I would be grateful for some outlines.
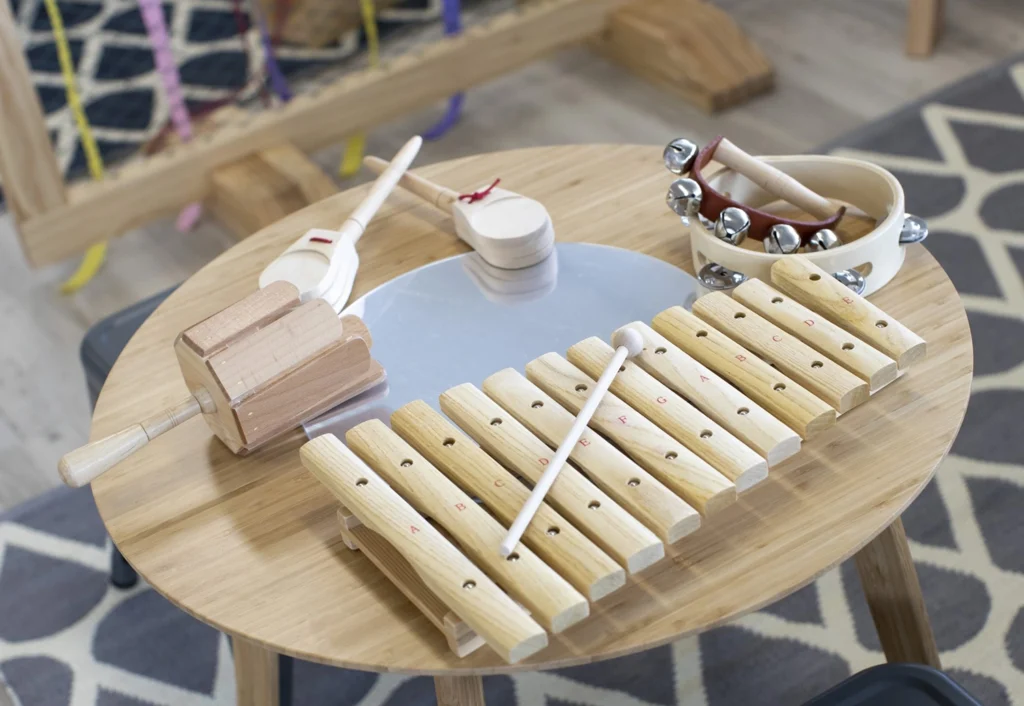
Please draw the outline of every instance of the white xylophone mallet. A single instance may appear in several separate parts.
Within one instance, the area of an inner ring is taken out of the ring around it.
[[[644,344],[642,336],[633,328],[625,327],[616,331],[612,337],[612,345],[616,348],[613,357],[599,378],[566,436],[513,522],[500,546],[501,555],[506,557],[511,554],[552,486],[609,388],[615,376],[627,358],[634,358],[643,352]]]

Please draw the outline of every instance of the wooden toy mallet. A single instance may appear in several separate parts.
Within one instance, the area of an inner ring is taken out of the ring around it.
[[[92,442],[65,455],[59,462],[59,473],[66,484],[75,488],[85,485],[161,435],[201,413],[212,431],[233,453],[243,455],[384,380],[384,369],[369,356],[372,339],[363,322],[353,315],[339,318],[331,306],[320,298],[301,304],[298,288],[287,282],[275,282],[180,333],[173,347],[189,394],[178,403],[110,436]]]
[[[553,458],[546,468],[510,527],[500,546],[501,555],[507,557],[512,553],[568,459],[608,390],[615,376],[627,358],[635,357],[643,352],[644,344],[642,336],[634,329],[626,327],[615,332],[612,337],[612,345],[616,348],[613,357],[597,381],[566,436],[560,444]]]
[[[549,215],[544,206],[537,201],[497,187],[498,181],[473,193],[461,194],[411,173],[404,173],[398,182],[405,189],[452,216],[457,236],[469,245],[490,265],[504,269],[521,269],[537,264],[549,256],[554,246],[554,229]],[[389,167],[388,162],[370,155],[364,159],[364,166],[380,175]]]

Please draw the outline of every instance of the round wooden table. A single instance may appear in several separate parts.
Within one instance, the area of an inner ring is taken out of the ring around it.
[[[522,664],[507,666],[489,648],[456,659],[442,636],[363,555],[345,549],[338,531],[336,499],[300,465],[298,450],[305,437],[298,431],[247,458],[234,457],[198,418],[156,440],[93,484],[96,503],[112,538],[127,559],[154,588],[186,612],[234,637],[240,704],[276,704],[277,653],[354,669],[434,675],[441,704],[483,704],[480,675],[552,668],[600,660],[654,647],[713,627],[783,598],[854,554],[887,659],[938,664],[938,656],[899,516],[930,479],[955,437],[967,406],[973,366],[971,338],[963,306],[948,277],[924,248],[914,244],[898,277],[871,300],[928,340],[929,358],[867,403],[843,416],[835,428],[806,443],[801,453],[771,471],[770,478],[669,550],[670,557],[595,606],[591,618],[552,638],[550,646]],[[469,189],[500,176],[504,186],[546,203],[561,241],[588,241],[643,251],[693,272],[687,236],[662,199],[670,178],[661,165],[660,148],[645,146],[569,146],[518,150],[441,163],[420,170],[423,175],[455,188]],[[92,436],[105,436],[182,398],[186,392],[171,346],[179,331],[255,291],[261,269],[309,227],[337,227],[366,191],[360,187],[322,201],[267,228],[224,253],[177,289],[132,338],[114,367],[96,405]],[[362,261],[354,297],[414,267],[465,251],[446,216],[400,191],[390,199],[358,245]]]

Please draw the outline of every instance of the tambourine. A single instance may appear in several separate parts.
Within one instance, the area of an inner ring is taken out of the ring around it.
[[[690,178],[677,180],[668,191],[669,204],[689,228],[693,261],[702,285],[711,290],[729,290],[752,276],[769,282],[771,264],[797,250],[859,294],[869,295],[884,286],[896,275],[904,260],[906,244],[924,240],[928,232],[925,221],[905,212],[903,187],[889,171],[866,161],[823,155],[800,155],[753,158],[726,142],[733,151],[722,161],[720,137],[699,152],[685,140],[676,140],[665,149],[666,167],[676,175],[690,172]],[[848,242],[840,243],[833,232],[847,212],[868,217],[876,223],[872,230]],[[780,251],[767,242],[767,253],[739,246],[745,237],[761,241],[788,235],[793,241]],[[815,216],[808,220],[788,218],[771,210],[781,199]],[[711,161],[727,162],[727,167],[706,175],[703,168]],[[757,163],[752,173],[748,160]],[[738,227],[746,230],[738,238]]]

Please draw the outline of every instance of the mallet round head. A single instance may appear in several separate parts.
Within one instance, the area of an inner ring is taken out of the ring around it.
[[[730,206],[722,211],[714,228],[714,233],[716,237],[729,243],[738,246],[745,240],[750,230],[751,222],[748,214],[740,208]]]
[[[798,232],[791,226],[787,224],[775,224],[770,230],[768,235],[763,241],[764,250],[770,254],[791,254],[797,252],[801,245],[801,238]]]
[[[628,357],[632,358],[642,353],[644,346],[643,339],[639,332],[634,329],[627,326],[619,329],[614,332],[612,336],[612,344],[614,348],[625,347],[628,353]]]
[[[680,176],[689,172],[694,165],[699,149],[695,143],[685,138],[677,138],[668,144],[665,149],[663,155],[665,166],[672,173]]]
[[[687,220],[695,215],[699,210],[702,198],[702,190],[700,186],[695,180],[688,178],[681,178],[674,181],[670,186],[666,195],[666,202],[672,211],[682,218]]]

